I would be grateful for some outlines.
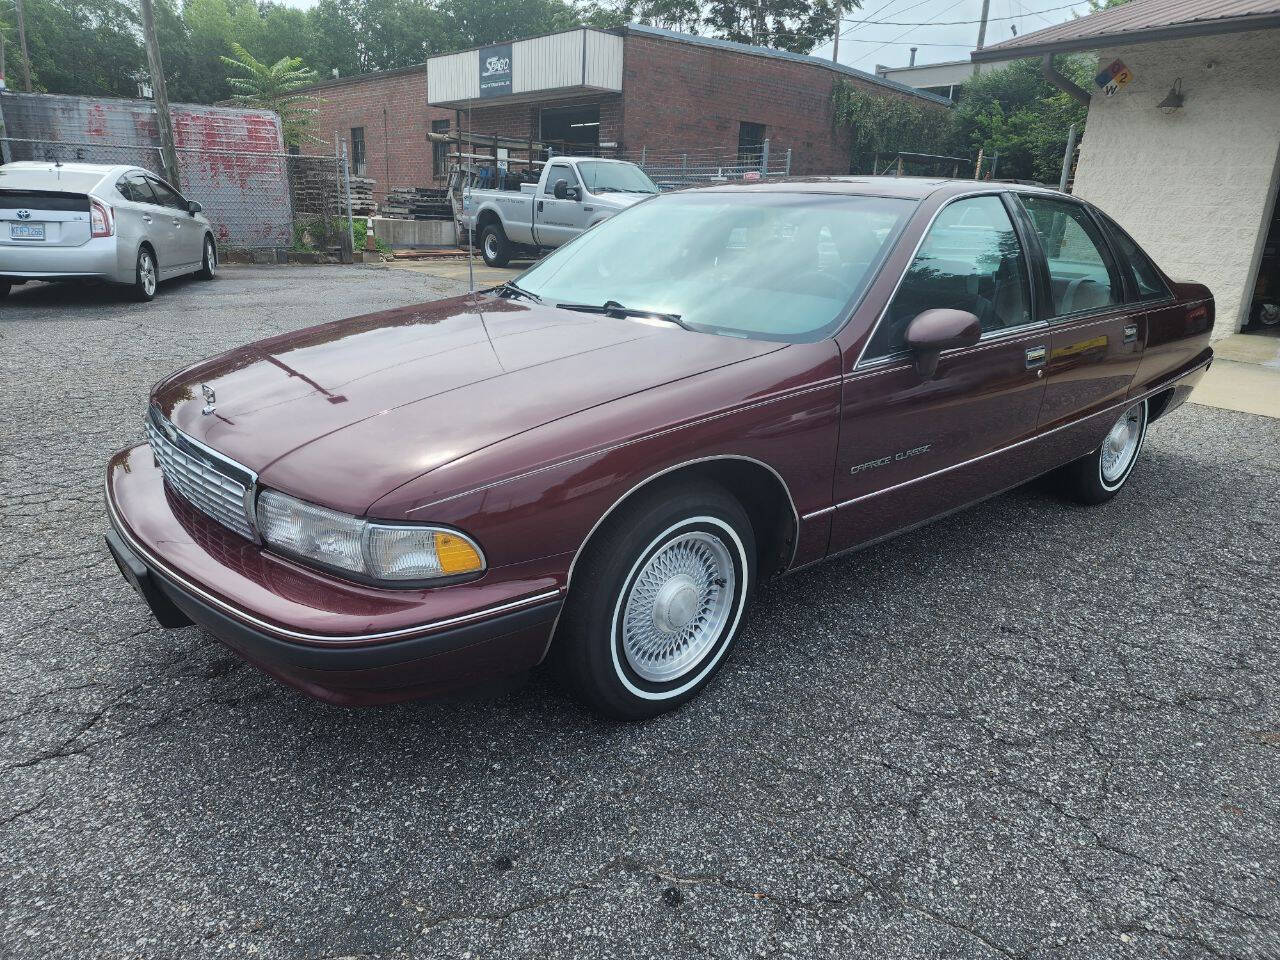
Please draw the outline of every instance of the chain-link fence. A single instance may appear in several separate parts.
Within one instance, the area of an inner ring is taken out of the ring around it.
[[[345,157],[297,154],[263,150],[239,150],[202,146],[176,149],[181,194],[200,203],[222,246],[235,249],[300,249],[330,252],[343,246],[343,235],[350,236],[349,186]],[[77,141],[0,138],[0,156],[9,161],[28,160],[138,166],[165,177],[160,148],[152,145],[97,141]]]
[[[633,161],[663,190],[725,182],[790,176],[792,164],[792,152],[790,148],[777,149],[767,140],[760,144],[730,152],[717,148],[683,151],[651,150],[646,147],[618,154],[618,158]]]

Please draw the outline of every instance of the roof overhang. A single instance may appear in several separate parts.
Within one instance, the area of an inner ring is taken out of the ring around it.
[[[433,57],[427,61],[427,93],[430,106],[458,109],[571,98],[586,94],[619,93],[622,89],[623,38],[617,33],[586,28],[567,31]]]
[[[1259,14],[1190,22],[1037,42],[1032,34],[1027,35],[1027,43],[1004,43],[972,52],[970,56],[972,62],[981,62],[1030,58],[1059,53],[1076,52],[1155,42],[1280,28],[1280,13]]]

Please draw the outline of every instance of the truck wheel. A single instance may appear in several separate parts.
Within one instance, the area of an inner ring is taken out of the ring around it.
[[[482,257],[487,265],[493,267],[503,267],[509,263],[511,256],[511,246],[500,224],[487,225],[482,231],[481,242]]]

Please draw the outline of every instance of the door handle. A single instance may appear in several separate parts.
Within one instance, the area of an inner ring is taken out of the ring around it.
[[[537,212],[543,212],[544,208],[544,201],[539,200],[537,204]]]
[[[584,206],[582,211],[589,213],[594,211],[594,206]]]
[[[141,219],[146,223],[152,223],[152,218],[150,215],[144,214]]]
[[[1046,361],[1047,352],[1044,346],[1025,349],[1025,356],[1026,368],[1029,369],[1043,367]]]
[[[1135,322],[1124,326],[1123,331],[1123,342],[1127,344],[1135,342],[1137,338],[1138,326]]]
[[[179,220],[175,219],[171,220],[173,226],[180,228],[181,224]]]

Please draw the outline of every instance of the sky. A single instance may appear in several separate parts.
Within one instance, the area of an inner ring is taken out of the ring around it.
[[[967,59],[976,44],[982,0],[862,0],[862,9],[847,13],[842,23],[839,57],[841,63],[872,73],[876,64],[904,67],[909,61],[911,46],[918,46],[916,64]],[[1069,0],[990,0],[986,45],[990,45],[1012,37],[1011,27],[1016,27],[1019,34],[1029,33],[1071,18],[1073,11],[1082,15],[1089,13],[1087,0],[1068,5]],[[812,55],[830,58],[832,44],[828,42],[815,48]]]
[[[908,64],[910,46],[917,45],[917,64],[966,59],[976,43],[982,0],[862,0],[862,9],[852,11],[843,19],[839,62],[870,72],[879,64],[899,66]],[[1016,26],[1019,34],[1028,33],[1071,18],[1073,12],[1088,14],[1088,0],[1082,0],[1067,7],[1068,0],[990,0],[989,23],[986,41],[989,45],[1011,37],[1011,26]],[[317,0],[283,0],[287,5],[304,9],[312,7]],[[830,59],[830,42],[815,47],[812,54]]]

